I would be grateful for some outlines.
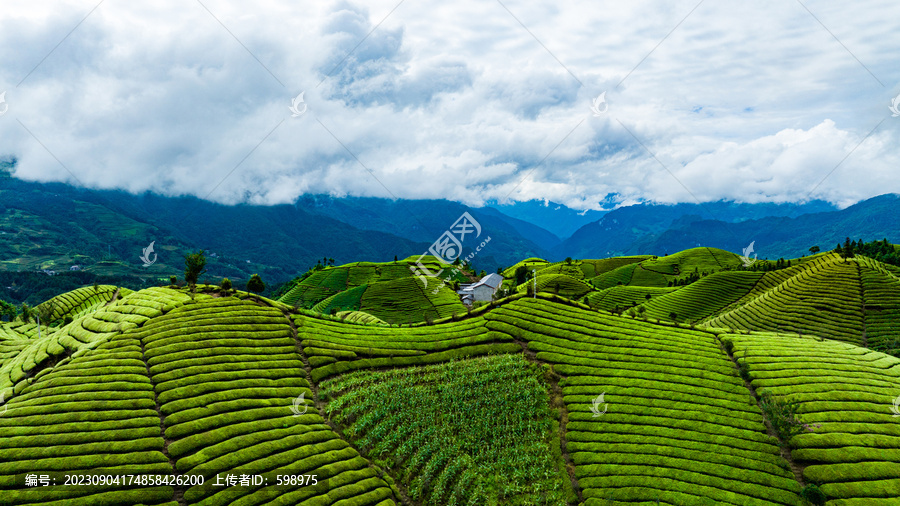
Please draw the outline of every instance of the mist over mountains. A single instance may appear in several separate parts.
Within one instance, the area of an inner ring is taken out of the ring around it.
[[[261,206],[247,204],[228,206],[189,197],[165,197],[149,193],[134,195],[121,191],[89,190],[58,183],[33,183],[7,176],[0,179],[0,268],[5,271],[66,270],[73,266],[103,275],[126,274],[162,278],[181,271],[185,251],[202,249],[213,255],[206,274],[212,279],[227,276],[241,281],[256,271],[272,282],[286,281],[327,258],[338,264],[357,260],[384,261],[421,254],[466,211],[478,221],[490,243],[472,261],[476,267],[490,273],[533,255],[554,261],[566,258],[596,258],[635,254],[665,254],[701,245],[738,252],[753,241],[760,258],[799,257],[813,244],[829,250],[851,230],[860,238],[900,240],[900,196],[891,193],[839,210],[824,201],[801,204],[752,204],[728,202],[664,205],[645,203],[603,212],[591,211],[584,213],[550,202],[533,201],[474,208],[448,200],[415,200],[305,195],[291,205]],[[139,258],[143,249],[153,241],[159,260],[147,268]],[[477,243],[463,245],[463,256],[470,253]]]

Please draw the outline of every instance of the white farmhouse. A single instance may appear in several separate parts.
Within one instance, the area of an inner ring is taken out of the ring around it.
[[[504,279],[500,274],[493,273],[484,277],[478,282],[471,284],[462,284],[457,292],[460,296],[463,303],[470,304],[474,301],[491,301],[494,295],[501,285]]]

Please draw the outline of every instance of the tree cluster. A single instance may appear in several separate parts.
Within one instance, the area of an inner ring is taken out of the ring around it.
[[[862,255],[890,265],[900,266],[900,256],[897,251],[896,247],[885,238],[881,240],[876,240],[866,243],[861,239],[857,240],[851,240],[848,236],[842,244],[838,244],[833,251],[845,258],[852,258],[856,255]]]

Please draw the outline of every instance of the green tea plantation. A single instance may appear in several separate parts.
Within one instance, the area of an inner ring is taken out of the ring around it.
[[[362,262],[320,269],[286,287],[277,300],[207,285],[196,290],[164,286],[136,291],[109,285],[90,286],[60,294],[12,321],[0,322],[0,505],[198,505],[421,506],[791,505],[872,506],[900,504],[900,277],[896,269],[864,256],[847,258],[828,252],[752,270],[735,254],[712,248],[695,248],[670,255],[548,261],[531,257],[503,270],[503,291],[476,308],[461,303],[454,284],[474,282],[476,276],[427,259],[443,278],[419,277],[410,268],[415,258],[383,263]]]

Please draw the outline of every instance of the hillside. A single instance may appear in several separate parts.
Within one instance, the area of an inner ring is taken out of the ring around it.
[[[592,258],[640,254],[669,254],[699,245],[707,245],[731,251],[739,251],[755,238],[761,244],[770,242],[757,235],[737,232],[745,230],[739,224],[755,220],[771,220],[781,225],[779,231],[787,237],[798,235],[802,230],[789,226],[790,221],[783,219],[817,212],[827,217],[836,209],[824,201],[814,201],[803,204],[752,204],[720,201],[701,204],[685,203],[671,205],[648,203],[620,207],[607,213],[600,220],[584,225],[552,250],[553,255]],[[814,237],[812,243],[795,252],[783,253],[768,253],[769,258],[798,255],[819,239]],[[702,222],[705,227],[692,229],[693,224]],[[842,230],[860,230],[856,228],[846,228]]]
[[[887,238],[894,243],[900,242],[900,231],[895,217],[900,210],[900,194],[884,194],[839,210],[821,201],[815,201],[800,205],[746,204],[719,202],[700,204],[657,205],[647,204],[623,207],[607,213],[599,221],[585,225],[551,251],[556,256],[567,255],[586,258],[642,254],[666,254],[701,245],[739,252],[753,241],[760,258],[798,257],[805,254],[811,246],[818,245],[825,249],[843,241],[848,231],[867,240]]]
[[[331,504],[354,505],[430,504],[531,504],[560,505],[653,504],[802,505],[823,493],[829,505],[895,503],[900,486],[892,408],[900,388],[900,359],[871,349],[888,341],[897,321],[900,281],[894,268],[861,256],[845,260],[829,252],[790,267],[763,272],[733,269],[731,254],[703,248],[644,260],[543,263],[537,279],[549,281],[535,297],[518,294],[471,311],[457,308],[435,317],[431,323],[389,322],[433,299],[404,300],[401,285],[423,288],[404,262],[358,263],[322,269],[298,284],[292,297],[318,300],[311,310],[237,291],[227,295],[206,286],[193,296],[182,289],[159,287],[132,292],[112,286],[88,287],[65,293],[39,307],[52,317],[40,325],[20,320],[0,323],[0,491],[4,504]],[[24,487],[26,473],[47,473],[63,481],[62,473],[105,470],[109,473],[157,473],[205,482],[124,487],[116,485]],[[655,285],[690,268],[710,269],[724,267],[684,286],[617,285],[596,291],[583,278],[644,266],[651,275],[636,278]],[[270,481],[217,488],[211,484],[223,475],[259,475]],[[365,312],[366,293],[378,286],[380,316]],[[553,294],[553,280],[564,280],[589,292]],[[644,308],[632,317],[613,309]],[[294,481],[276,485],[277,476],[294,475]]]

